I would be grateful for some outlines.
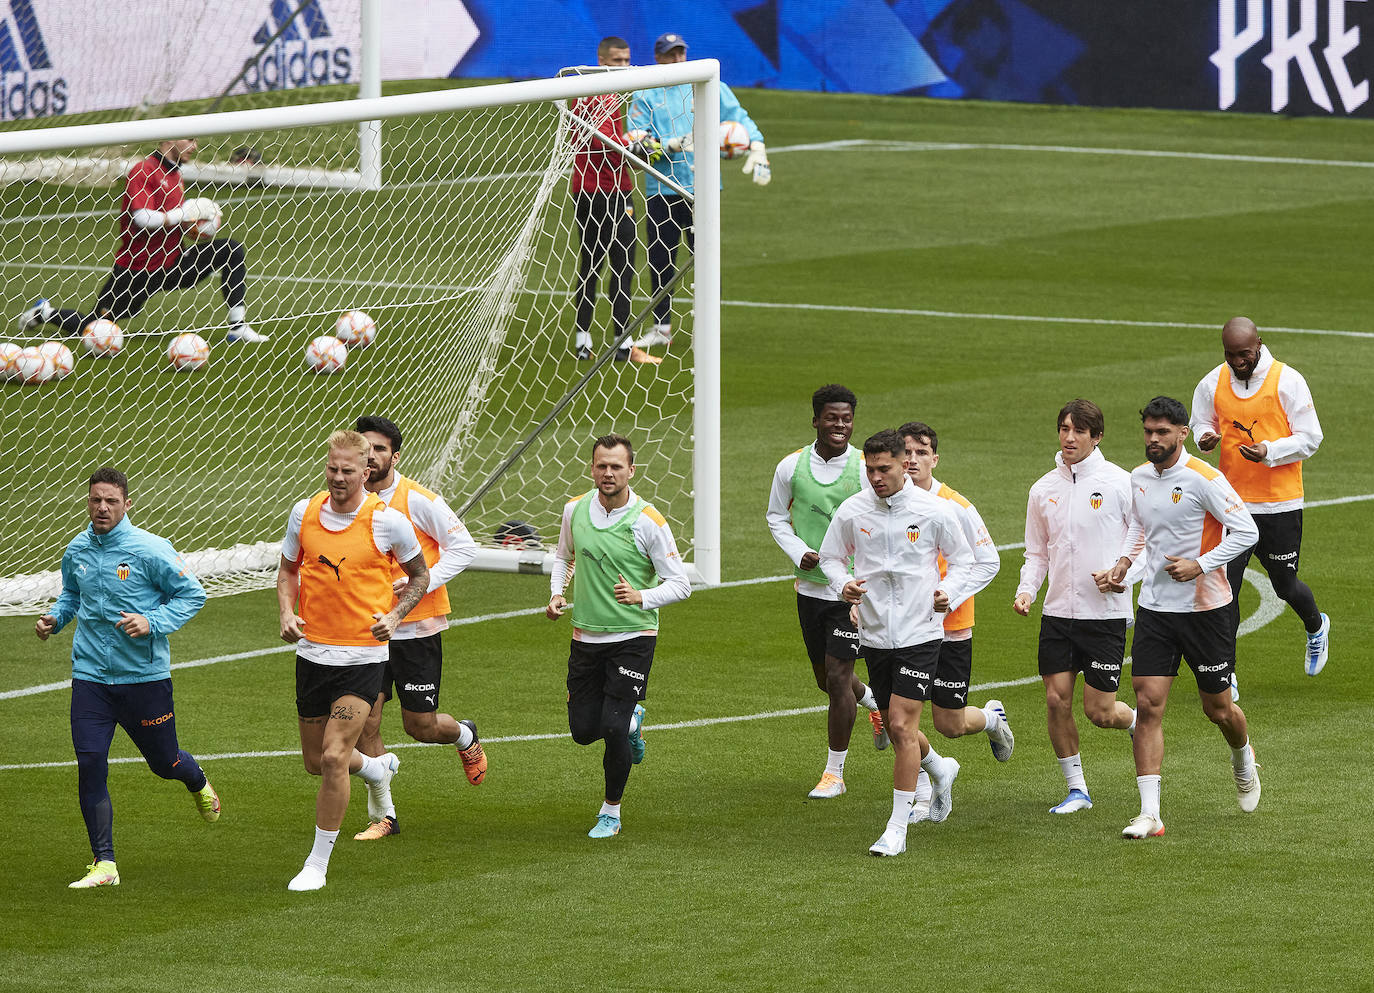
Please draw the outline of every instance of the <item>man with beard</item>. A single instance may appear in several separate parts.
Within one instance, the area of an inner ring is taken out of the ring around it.
[[[358,747],[362,754],[379,758],[385,754],[380,732],[384,704],[394,694],[399,697],[404,731],[417,742],[453,744],[471,785],[482,783],[489,765],[472,720],[456,721],[450,714],[437,712],[442,663],[442,632],[448,628],[449,602],[445,584],[456,576],[475,558],[477,547],[464,525],[440,496],[397,472],[403,438],[397,426],[386,417],[359,417],[354,428],[367,439],[370,449],[365,489],[408,518],[415,529],[429,569],[429,580],[424,596],[391,636],[381,690],[367,719]],[[370,823],[354,840],[377,840],[399,832],[399,824],[387,779],[368,789]],[[398,565],[394,569],[393,590],[399,595],[410,582]]]
[[[1302,462],[1316,453],[1323,437],[1308,384],[1297,370],[1274,359],[1250,319],[1236,316],[1225,324],[1222,335],[1225,362],[1206,375],[1194,391],[1192,426],[1200,452],[1220,451],[1220,469],[1244,500],[1257,526],[1260,539],[1254,548],[1276,594],[1289,604],[1303,623],[1308,635],[1303,667],[1310,677],[1319,674],[1328,659],[1330,618],[1319,610],[1311,589],[1298,578],[1303,500]],[[1227,573],[1233,599],[1232,626],[1239,628],[1239,595],[1251,551],[1247,550],[1228,564]]]
[[[829,696],[827,763],[821,779],[808,795],[813,798],[833,798],[845,793],[844,766],[859,702],[867,708],[873,728],[875,747],[883,750],[889,743],[871,689],[858,679],[854,671],[858,653],[858,631],[850,616],[850,608],[829,585],[819,566],[819,548],[835,511],[842,502],[867,486],[860,451],[849,444],[857,402],[854,392],[836,383],[818,388],[812,396],[814,443],[787,456],[776,467],[765,517],[774,540],[792,562],[796,576],[797,612],[804,644],[818,688]]]
[[[1164,747],[1162,716],[1182,658],[1194,672],[1204,713],[1219,728],[1229,747],[1240,808],[1249,813],[1258,806],[1261,788],[1245,715],[1230,695],[1230,677],[1235,665],[1235,634],[1230,617],[1231,592],[1224,565],[1254,545],[1258,535],[1254,520],[1224,475],[1198,458],[1184,456],[1182,445],[1188,433],[1188,412],[1178,400],[1159,395],[1141,411],[1147,463],[1131,472],[1132,506],[1130,527],[1117,564],[1094,575],[1102,593],[1122,586],[1132,562],[1143,554],[1145,566],[1133,641],[1132,682],[1138,704],[1133,746],[1142,810],[1121,833],[1127,840],[1155,837],[1165,833],[1160,810],[1161,773]]]

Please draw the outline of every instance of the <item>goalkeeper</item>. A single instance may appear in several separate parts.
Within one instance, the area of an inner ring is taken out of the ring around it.
[[[663,143],[666,156],[656,167],[689,193],[694,192],[694,156],[691,137],[694,124],[692,84],[685,84],[635,92],[630,99],[629,128],[645,130]],[[693,249],[693,203],[659,178],[654,172],[646,171],[645,190],[647,250],[651,284],[654,295],[676,276],[675,254],[685,232],[689,249]],[[761,186],[769,184],[772,175],[762,134],[729,87],[723,81],[719,84],[721,121],[734,120],[744,126],[750,136],[750,149],[742,170]],[[670,344],[672,303],[670,294],[655,304],[653,327],[635,343],[641,348]],[[686,61],[687,42],[678,34],[669,33],[657,37],[654,47],[655,63],[667,65]]]
[[[261,342],[268,339],[246,324],[246,259],[242,244],[230,238],[218,238],[182,249],[182,236],[191,225],[219,214],[214,202],[201,199],[186,201],[179,168],[198,150],[196,138],[161,141],[156,151],[133,167],[128,174],[119,217],[120,244],[111,272],[100,290],[93,313],[57,308],[42,296],[18,318],[18,327],[23,333],[45,324],[59,325],[68,336],[79,336],[89,323],[101,317],[118,322],[137,315],[156,292],[192,287],[219,271],[222,292],[228,308],[228,341]]]

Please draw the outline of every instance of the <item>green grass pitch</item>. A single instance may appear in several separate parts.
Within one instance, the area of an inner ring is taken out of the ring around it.
[[[578,749],[566,738],[563,681],[568,629],[530,614],[455,626],[445,638],[444,710],[475,718],[489,744],[490,777],[472,789],[448,749],[405,747],[395,790],[403,834],[374,845],[350,841],[366,818],[358,788],[322,893],[286,892],[309,846],[315,786],[297,758],[290,653],[253,654],[175,673],[180,740],[202,758],[226,805],[219,824],[202,824],[179,786],[156,780],[136,761],[110,767],[121,887],[88,893],[65,889],[89,858],[75,790],[64,690],[0,698],[0,837],[6,857],[0,990],[546,990],[795,990],[931,986],[946,991],[1032,990],[1369,989],[1367,853],[1374,837],[1367,755],[1371,622],[1370,504],[1333,500],[1374,495],[1368,386],[1374,363],[1368,268],[1374,249],[1374,160],[1369,122],[1061,109],[758,92],[742,95],[773,148],[774,183],[759,190],[724,163],[724,531],[727,581],[763,579],[786,571],[762,519],[773,465],[811,437],[808,394],[822,382],[843,381],[860,394],[856,438],[918,416],[941,431],[941,477],[976,502],[999,545],[1020,542],[1027,488],[1052,462],[1057,407],[1079,394],[1100,402],[1107,415],[1106,455],[1126,467],[1141,461],[1137,409],[1158,392],[1189,400],[1197,379],[1220,359],[1219,326],[1238,312],[1256,319],[1272,349],[1311,383],[1327,438],[1308,469],[1303,574],[1334,621],[1332,662],[1317,680],[1301,674],[1302,627],[1288,611],[1239,641],[1242,699],[1262,767],[1264,801],[1253,816],[1238,811],[1224,744],[1199,711],[1190,675],[1178,679],[1167,718],[1162,839],[1135,845],[1117,838],[1138,804],[1126,736],[1079,724],[1094,810],[1059,819],[1045,813],[1064,791],[1048,740],[1034,659],[1037,623],[1011,614],[1020,551],[1003,552],[1001,574],[978,600],[974,681],[1004,700],[1019,742],[1009,766],[994,763],[982,736],[934,744],[963,763],[949,822],[915,827],[901,859],[867,857],[890,809],[891,753],[875,753],[860,722],[839,801],[806,801],[825,759],[823,716],[816,711],[696,725],[823,704],[802,657],[790,584],[779,580],[707,590],[666,611],[648,707],[648,759],[630,777],[622,836],[599,844],[585,838],[600,800],[600,748]],[[216,599],[173,641],[178,662],[262,651],[278,645],[271,593]],[[27,619],[2,618],[1,694],[66,678],[68,635],[40,646]],[[544,579],[471,575],[450,584],[457,618],[539,607],[548,596]],[[25,500],[22,468],[9,482],[9,502]],[[393,711],[385,738],[405,741]],[[135,755],[121,734],[112,754]]]

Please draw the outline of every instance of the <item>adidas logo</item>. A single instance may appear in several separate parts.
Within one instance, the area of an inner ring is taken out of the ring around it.
[[[349,82],[354,75],[354,53],[347,45],[331,46],[333,35],[320,0],[314,0],[292,19],[297,4],[285,0],[272,0],[268,17],[251,37],[256,46],[269,46],[245,74],[242,83],[252,93]]]
[[[7,11],[0,7],[4,16],[0,17],[0,120],[16,120],[57,115],[65,112],[69,101],[69,84],[66,78],[57,76],[31,0],[8,0]]]

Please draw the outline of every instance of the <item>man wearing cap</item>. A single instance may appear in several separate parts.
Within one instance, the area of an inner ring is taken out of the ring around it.
[[[693,213],[691,196],[694,191],[694,152],[692,142],[694,120],[692,83],[632,93],[629,114],[629,130],[643,130],[662,143],[665,154],[655,165],[656,171],[645,171],[646,229],[651,288],[655,295],[676,277],[675,255],[685,231],[689,249],[693,247]],[[737,121],[747,130],[751,145],[742,170],[760,186],[769,184],[772,175],[762,134],[724,80],[719,83],[720,119]],[[654,306],[654,326],[635,343],[642,348],[670,344],[672,333],[672,301],[669,293]],[[688,44],[681,35],[672,32],[659,35],[654,44],[655,63],[667,65],[686,61]]]

